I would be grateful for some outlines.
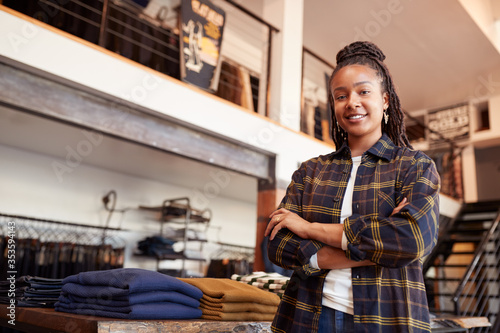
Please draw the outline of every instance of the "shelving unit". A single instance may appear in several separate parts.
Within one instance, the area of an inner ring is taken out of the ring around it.
[[[205,260],[201,255],[203,248],[203,244],[207,241],[206,234],[212,215],[211,209],[200,210],[196,209],[191,206],[189,198],[185,197],[180,198],[170,199],[164,200],[161,206],[139,206],[139,209],[151,211],[160,212],[160,236],[182,243],[182,251],[170,254],[157,255],[157,269],[159,270],[160,262],[164,260],[181,260],[182,264],[180,274],[181,278],[186,276],[186,261],[199,261],[201,265]],[[189,252],[188,245],[189,242],[199,242],[199,252],[200,256],[194,256]],[[169,234],[167,235],[166,225],[170,226]]]

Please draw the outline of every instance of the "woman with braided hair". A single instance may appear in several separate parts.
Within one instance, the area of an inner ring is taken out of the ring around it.
[[[332,132],[336,150],[329,154],[316,157],[304,162],[294,174],[278,210],[272,213],[265,234],[270,236],[268,251],[269,259],[277,265],[294,271],[272,324],[272,332],[430,332],[430,322],[422,270],[422,260],[436,244],[439,215],[438,199],[440,180],[433,161],[423,153],[412,149],[405,132],[404,115],[389,71],[384,63],[385,54],[372,42],[354,42],[337,53],[337,63],[329,82],[329,98],[334,110]]]

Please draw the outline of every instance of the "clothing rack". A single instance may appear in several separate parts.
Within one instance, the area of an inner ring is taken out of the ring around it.
[[[69,222],[55,220],[38,218],[20,215],[12,215],[8,214],[0,213],[0,218],[9,218],[17,220],[26,221],[31,221],[47,223],[51,223],[59,225],[63,225],[70,226],[87,228],[94,229],[101,229],[121,231],[125,231],[124,229],[118,228],[114,228],[98,226]]]
[[[17,276],[27,275],[50,278],[61,278],[84,271],[108,269],[123,267],[125,248],[125,242],[117,235],[122,229],[111,228],[45,219],[25,216],[0,213],[0,278],[5,278],[6,271],[15,271]],[[15,256],[15,264],[11,261]]]
[[[220,278],[231,278],[232,274],[244,275],[252,273],[253,269],[254,255],[255,249],[251,247],[232,244],[219,242],[213,243],[218,249],[210,254],[211,259],[207,271],[207,277]]]
[[[215,251],[211,256],[211,259],[244,259],[252,261],[254,260],[255,248],[246,246],[239,245],[220,242],[216,242],[215,245],[219,246],[219,249]]]
[[[9,234],[13,235],[17,239],[31,238],[40,239],[46,241],[72,241],[78,239],[80,243],[84,243],[88,245],[105,245],[106,241],[116,243],[117,236],[114,234],[121,229],[111,228],[59,221],[16,215],[0,214],[0,235],[5,236]],[[110,230],[113,234],[109,235],[105,233]]]

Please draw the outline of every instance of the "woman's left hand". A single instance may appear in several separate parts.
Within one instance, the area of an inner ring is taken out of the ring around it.
[[[399,205],[396,207],[394,209],[390,216],[392,216],[400,212],[403,208],[405,206],[408,204],[406,196],[405,198],[403,198]]]
[[[286,209],[282,208],[273,212],[270,216],[270,221],[267,227],[265,232],[265,236],[270,235],[270,240],[273,240],[275,236],[281,229],[286,228],[294,233],[301,238],[308,239],[308,231],[311,226],[310,222],[307,221],[296,214]]]

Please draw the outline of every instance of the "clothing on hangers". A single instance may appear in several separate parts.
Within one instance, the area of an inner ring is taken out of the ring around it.
[[[254,250],[255,249],[236,245],[226,244],[220,244],[220,249],[210,254],[210,262],[207,270],[206,277],[221,278],[229,278],[234,274],[248,274],[253,271],[254,255]]]
[[[15,222],[16,228],[15,252],[16,256],[15,268],[18,276],[33,276],[57,279],[84,271],[110,269],[123,267],[125,243],[109,244],[99,244],[102,240],[102,232],[97,230],[92,227],[78,226],[78,228],[87,228],[87,236],[75,232],[75,226],[18,218],[5,217],[0,215],[0,280],[4,280],[8,277],[6,272],[13,269],[7,269],[8,257],[8,232],[7,228],[8,222]],[[110,236],[104,239],[108,241],[114,241],[115,237]]]

